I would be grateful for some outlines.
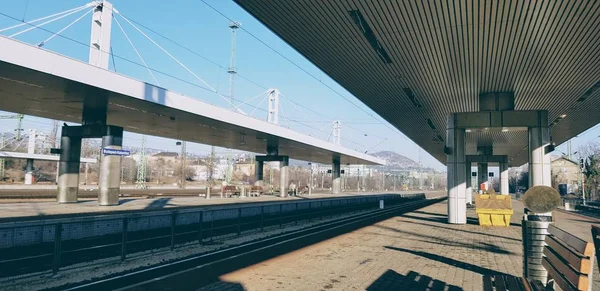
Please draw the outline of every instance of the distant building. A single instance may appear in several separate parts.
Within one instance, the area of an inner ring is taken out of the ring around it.
[[[234,171],[236,172],[240,172],[248,176],[249,176],[255,175],[255,164],[253,163],[236,163],[234,167]]]
[[[568,193],[576,193],[578,188],[579,181],[580,181],[582,172],[577,162],[571,160],[563,156],[554,158],[551,162],[551,166],[552,186],[557,189],[561,190],[560,188],[565,186],[558,186],[562,184],[566,185],[567,188],[560,192],[566,191]]]

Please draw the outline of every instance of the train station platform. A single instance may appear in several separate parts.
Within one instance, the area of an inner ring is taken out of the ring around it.
[[[309,195],[281,197],[272,195],[263,195],[259,197],[231,198],[220,198],[219,194],[213,193],[212,198],[206,200],[204,194],[184,197],[167,196],[153,198],[141,197],[126,197],[120,199],[119,205],[111,206],[99,206],[96,199],[80,199],[79,203],[59,204],[54,201],[38,201],[27,199],[20,199],[0,200],[0,222],[7,222],[29,220],[38,220],[54,218],[63,218],[95,215],[118,214],[164,210],[172,210],[180,208],[190,208],[203,207],[207,209],[216,208],[238,207],[241,205],[257,203],[287,202],[303,200],[352,197],[380,194],[400,194],[423,193],[423,191],[400,191],[398,192],[344,192],[340,194],[316,193]],[[445,195],[443,191],[426,192],[426,197],[435,197]]]
[[[520,220],[523,213],[523,204],[519,201],[514,201],[515,214],[509,227],[479,227],[473,210],[469,210],[467,225],[447,225],[447,205],[445,201],[406,214],[400,215],[360,229],[228,274],[221,276],[219,281],[199,289],[203,291],[214,290],[419,290],[483,290],[482,275],[499,273],[522,276],[522,249]],[[556,225],[586,240],[591,241],[590,224],[600,222],[596,219],[555,211]],[[600,290],[600,277],[596,264],[595,269],[593,290]]]

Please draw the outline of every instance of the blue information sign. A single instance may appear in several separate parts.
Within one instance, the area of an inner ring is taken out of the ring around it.
[[[107,148],[103,148],[103,154],[106,155],[111,155],[124,156],[128,156],[130,155],[130,151],[129,150],[111,149]]]

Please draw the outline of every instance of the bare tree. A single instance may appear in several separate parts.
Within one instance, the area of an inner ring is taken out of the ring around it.
[[[49,137],[50,141],[51,147],[55,147],[55,148],[59,146],[59,140],[58,136],[59,122],[58,120],[54,120],[52,124],[52,129]]]
[[[207,181],[209,184],[209,186],[213,186],[214,182],[214,177],[216,165],[216,155],[215,148],[216,147],[212,146],[210,155],[207,160],[206,163],[207,177]]]

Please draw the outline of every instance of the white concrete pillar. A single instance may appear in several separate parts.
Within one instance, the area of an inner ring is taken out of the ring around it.
[[[288,183],[288,172],[289,160],[286,156],[280,163],[280,197],[287,197]]]
[[[121,177],[121,156],[115,155],[108,155],[102,154],[99,178],[99,194],[98,199],[99,205],[103,206],[118,205],[119,200]],[[108,126],[108,134],[102,138],[102,147],[108,149],[118,150],[122,149],[122,144],[123,128],[114,126]]]
[[[541,127],[529,128],[529,187],[540,185],[551,186],[551,169],[550,156],[545,153],[545,148],[550,142],[550,136],[549,129],[546,125]],[[545,114],[541,114],[547,117],[547,113]],[[547,125],[547,118],[546,123]]]
[[[481,188],[481,184],[484,183],[485,183],[485,189],[487,190],[489,186],[488,183],[489,178],[488,177],[488,164],[486,163],[478,163],[478,177],[477,175],[478,181],[477,190],[479,191]]]
[[[448,223],[457,224],[466,224],[466,167],[465,144],[465,129],[455,128],[455,115],[451,114],[448,119],[446,144],[447,150],[447,165],[448,169],[447,173],[448,193]]]
[[[341,170],[339,158],[334,158],[332,162],[332,193],[335,194],[339,194],[341,191]]]
[[[65,126],[62,130],[59,164],[59,171],[57,191],[57,201],[60,203],[72,203],[77,202],[78,196],[79,173],[80,167],[81,138],[68,136],[65,133]]]
[[[471,163],[466,163],[466,167],[465,165],[466,171],[466,192],[465,190],[466,198],[466,203],[468,204],[472,204],[473,199],[472,198],[473,189],[472,186],[472,180]]]
[[[34,160],[32,159],[27,159],[26,169],[25,178],[25,185],[29,185],[33,184],[33,164]]]
[[[509,193],[509,180],[508,165],[505,161],[500,164],[499,170],[500,174],[500,194],[504,195],[508,195]]]
[[[92,25],[90,46],[89,59],[89,63],[93,65],[104,69],[108,69],[111,38],[111,29],[113,14],[113,5],[105,0],[99,3],[99,5],[94,8],[92,19]]]

